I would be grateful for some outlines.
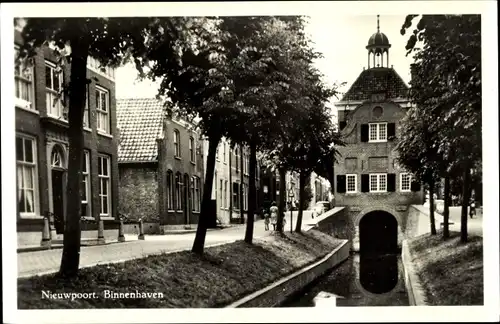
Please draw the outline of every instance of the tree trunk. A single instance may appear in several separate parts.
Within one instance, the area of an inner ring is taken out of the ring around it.
[[[286,190],[286,171],[283,167],[279,169],[280,182],[279,193],[280,191],[279,204],[279,211],[277,221],[277,230],[281,233],[283,233],[283,221],[285,212],[285,208],[286,200],[285,202]]]
[[[71,42],[72,51],[71,58],[71,72],[69,90],[69,108],[68,117],[69,127],[68,131],[69,139],[68,169],[67,178],[67,196],[66,215],[63,242],[63,250],[59,273],[65,277],[76,277],[79,267],[81,235],[80,224],[81,212],[81,197],[80,193],[81,183],[81,172],[83,156],[83,116],[85,108],[87,81],[86,72],[87,60],[89,45],[84,43],[84,41],[78,39],[75,41]]]
[[[239,192],[240,212],[240,223],[243,224],[245,223],[244,212],[244,199],[243,195],[244,189],[243,191],[244,181],[244,168],[243,155],[243,145],[241,145],[239,150],[240,152],[240,161],[236,161],[236,163],[240,162],[240,181]]]
[[[450,237],[449,228],[449,210],[450,190],[450,180],[449,176],[445,176],[444,193],[444,200],[443,225],[443,238],[446,239]]]
[[[249,179],[248,207],[247,218],[247,223],[245,235],[245,242],[250,244],[252,243],[254,228],[254,218],[256,206],[256,170],[257,160],[256,155],[257,151],[255,142],[252,141],[250,144]]]
[[[208,225],[207,218],[210,212],[210,206],[215,166],[216,151],[221,137],[220,135],[213,135],[209,137],[209,147],[207,159],[206,174],[204,183],[203,196],[196,234],[192,249],[192,252],[199,254],[203,254],[205,241]]]
[[[462,196],[463,196],[461,212],[461,242],[466,243],[468,240],[468,209],[471,191],[470,180],[471,180],[470,169],[467,164],[464,169],[463,176],[463,185]]]
[[[431,235],[437,235],[435,222],[434,205],[434,182],[432,179],[429,184],[429,202],[430,206],[429,209],[430,219],[431,231]]]
[[[304,204],[305,194],[305,184],[306,176],[305,171],[301,171],[299,177],[299,200],[298,213],[296,227],[295,232],[300,233],[301,233],[302,220],[303,216],[303,209],[301,208]]]

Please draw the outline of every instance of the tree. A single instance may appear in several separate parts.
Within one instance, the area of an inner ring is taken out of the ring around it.
[[[281,231],[284,207],[285,162],[275,152],[285,149],[297,120],[303,119],[307,113],[306,105],[310,104],[314,82],[310,77],[311,60],[317,55],[308,48],[303,35],[303,22],[301,17],[229,17],[223,19],[221,26],[224,35],[222,43],[225,50],[224,56],[227,60],[222,73],[228,80],[228,91],[233,97],[232,127],[227,129],[227,136],[237,142],[250,147],[250,171],[255,170],[256,154],[258,148],[267,153],[274,166],[280,170],[281,182],[280,216],[278,220],[278,229]],[[245,241],[251,244],[253,232],[253,216],[255,197],[254,176],[251,172],[250,179],[248,222]]]
[[[144,50],[146,31],[154,29],[153,18],[30,18],[24,19],[26,23],[21,33],[24,41],[19,53],[19,60],[32,57],[45,46],[51,43],[55,45],[55,51],[60,57],[59,65],[70,64],[71,74],[69,84],[64,85],[62,97],[69,99],[68,112],[68,127],[69,146],[66,217],[65,224],[63,250],[60,270],[60,274],[67,277],[73,277],[78,273],[81,234],[80,227],[80,197],[81,171],[83,155],[83,117],[85,105],[87,84],[93,80],[87,79],[87,59],[89,55],[100,61],[103,67],[108,66],[116,66],[125,60],[139,57]],[[136,61],[136,65],[140,66],[140,61]],[[15,24],[22,23],[16,19]]]
[[[441,142],[437,150],[448,164],[446,170],[448,174],[460,173],[463,180],[463,192],[461,222],[461,242],[467,242],[467,210],[470,191],[470,170],[480,163],[481,155],[481,20],[479,15],[422,15],[407,43],[408,54],[414,53],[415,63],[413,69],[414,75],[420,82],[413,82],[426,97],[426,111],[432,112],[433,116],[437,117],[429,127],[440,132]],[[401,31],[402,35],[411,27],[412,21],[418,15],[408,15],[404,23]],[[449,198],[449,194],[445,198],[445,218]],[[448,185],[445,191],[449,192],[449,175],[446,181]]]

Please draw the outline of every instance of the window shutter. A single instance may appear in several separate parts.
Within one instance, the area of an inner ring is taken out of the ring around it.
[[[337,192],[340,193],[345,193],[346,191],[346,176],[344,175],[337,175]]]
[[[369,174],[362,174],[361,177],[361,192],[369,192]]]
[[[342,130],[346,127],[347,123],[348,122],[342,121],[340,121],[339,125],[339,129]]]
[[[394,140],[395,138],[395,131],[396,131],[395,127],[395,123],[388,123],[387,126],[387,136],[388,140]]]
[[[361,142],[368,142],[369,126],[368,124],[361,124]]]
[[[411,184],[411,191],[417,192],[420,191],[421,187],[419,182],[415,181],[412,181]]]
[[[394,174],[388,174],[387,177],[387,191],[390,192],[395,192],[396,190],[396,175]]]

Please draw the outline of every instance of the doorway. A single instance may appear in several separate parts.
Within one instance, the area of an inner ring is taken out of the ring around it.
[[[64,219],[65,221],[64,212],[64,199],[63,195],[64,191],[64,181],[63,183],[64,175],[64,171],[56,169],[52,169],[52,198],[53,204],[54,224],[57,234],[64,234]]]
[[[64,151],[60,145],[54,145],[51,154],[51,172],[52,202],[54,221],[54,225],[57,234],[63,234],[65,225],[65,201],[66,173],[64,159]]]

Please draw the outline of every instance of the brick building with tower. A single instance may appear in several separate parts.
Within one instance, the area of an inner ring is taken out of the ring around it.
[[[410,104],[408,98],[408,87],[393,67],[389,67],[389,50],[391,46],[387,36],[380,32],[379,24],[377,16],[377,32],[370,37],[366,48],[368,52],[368,68],[364,69],[337,105],[339,125],[346,147],[338,147],[342,157],[335,166],[335,206],[345,206],[353,231],[353,245],[355,250],[361,246],[361,250],[386,244],[385,248],[393,248],[401,238],[401,229],[404,228],[409,205],[423,203],[423,194],[420,184],[414,181],[412,175],[397,164],[396,141],[399,135],[398,126]],[[391,238],[383,241],[381,237]]]
[[[60,96],[64,85],[68,84],[70,77],[70,64],[59,66],[53,47],[45,46],[38,50],[36,56],[29,61],[16,66],[14,78],[15,88],[16,171],[17,219],[18,246],[40,245],[42,234],[44,216],[49,216],[51,223],[52,239],[62,239],[66,209],[66,194],[69,144],[68,135],[68,99]],[[87,70],[87,78],[91,80],[87,88],[87,99],[84,117],[84,153],[82,169],[81,217],[93,221],[82,225],[82,237],[86,237],[89,230],[97,239],[97,224],[94,220],[103,220],[106,228],[116,226],[117,206],[114,202],[118,196],[117,134],[115,107],[115,91],[114,68],[99,69],[99,63],[89,56]],[[22,38],[19,30],[14,30],[15,50],[22,44]]]

